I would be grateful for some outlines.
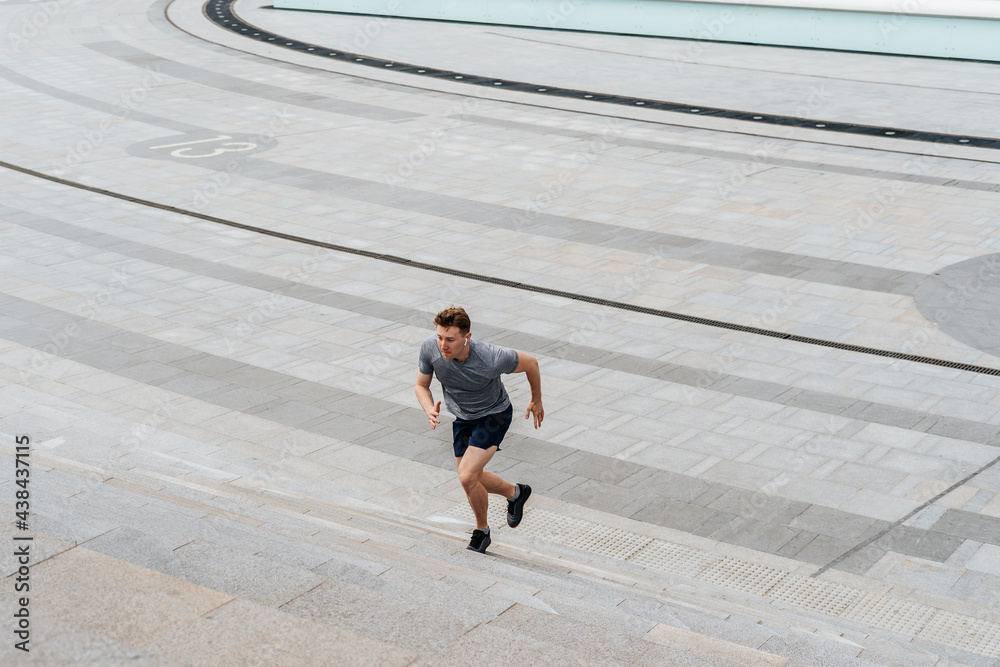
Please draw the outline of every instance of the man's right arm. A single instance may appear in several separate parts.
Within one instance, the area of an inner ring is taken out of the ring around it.
[[[423,373],[418,370],[415,391],[418,401],[426,414],[431,428],[435,429],[440,422],[439,418],[441,402],[434,402],[430,387],[432,375]]]

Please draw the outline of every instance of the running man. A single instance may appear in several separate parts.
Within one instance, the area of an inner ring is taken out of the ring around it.
[[[441,383],[446,407],[456,417],[453,423],[453,444],[459,478],[475,516],[476,524],[468,549],[484,553],[491,542],[487,520],[488,493],[501,495],[508,500],[507,522],[512,529],[520,523],[525,502],[532,492],[527,484],[511,484],[483,468],[496,452],[512,420],[512,407],[507,393],[500,379],[501,374],[525,372],[532,393],[524,417],[533,416],[535,429],[541,425],[544,414],[541,398],[540,373],[536,358],[530,354],[472,339],[470,318],[463,308],[453,306],[438,313],[434,320],[438,332],[423,341],[420,350],[415,392],[433,430],[440,422],[441,401],[435,403],[430,388],[433,373]]]

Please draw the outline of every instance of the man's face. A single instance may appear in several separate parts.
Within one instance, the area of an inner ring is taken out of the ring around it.
[[[468,338],[471,334],[462,335],[458,327],[452,326],[447,328],[437,325],[437,342],[443,356],[447,359],[452,359],[463,351],[468,342]]]

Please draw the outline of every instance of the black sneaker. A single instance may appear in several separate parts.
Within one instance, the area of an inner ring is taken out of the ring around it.
[[[491,539],[489,534],[479,529],[474,529],[470,543],[466,549],[484,553],[485,553],[487,548],[491,543]]]
[[[514,501],[508,500],[507,524],[512,528],[518,526],[522,519],[524,505],[531,493],[531,487],[526,484],[516,484],[515,486],[521,491]]]

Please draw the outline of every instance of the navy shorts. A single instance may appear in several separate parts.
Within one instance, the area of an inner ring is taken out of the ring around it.
[[[469,446],[487,450],[494,446],[498,448],[512,421],[512,406],[508,405],[505,411],[473,420],[465,420],[457,418],[453,421],[454,454],[456,458],[461,458]]]

